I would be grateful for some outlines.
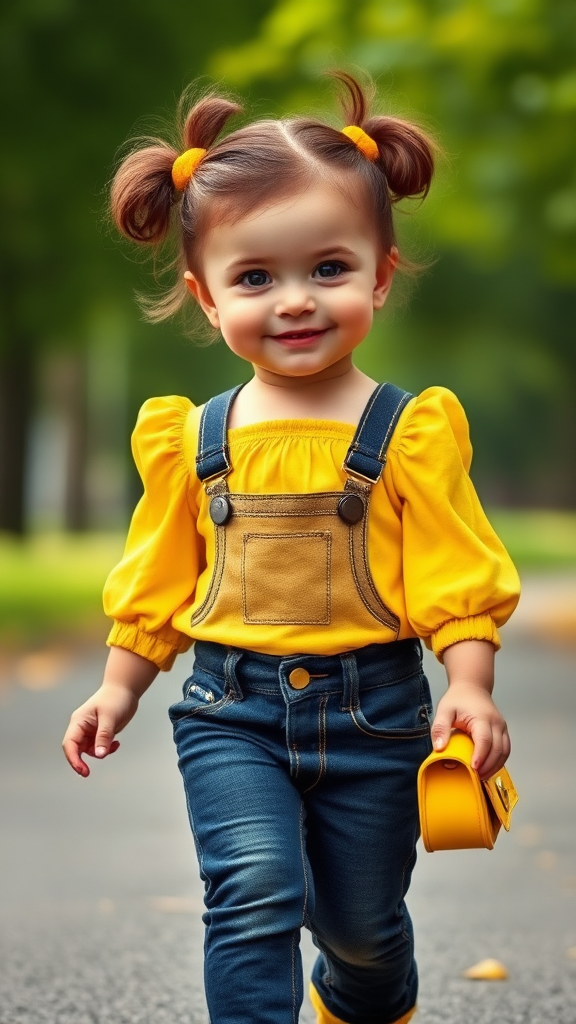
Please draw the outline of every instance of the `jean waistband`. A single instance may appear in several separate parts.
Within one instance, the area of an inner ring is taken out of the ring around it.
[[[196,641],[194,648],[195,660],[198,667],[219,676],[227,675],[227,666],[233,663],[234,673],[241,688],[254,690],[278,687],[281,679],[287,677],[294,668],[304,668],[313,678],[318,680],[319,688],[323,688],[322,680],[331,688],[347,675],[352,665],[362,687],[405,679],[421,671],[422,653],[420,641],[416,639],[406,639],[383,644],[373,644],[342,654],[324,656],[307,654],[283,655],[268,655],[206,641]]]

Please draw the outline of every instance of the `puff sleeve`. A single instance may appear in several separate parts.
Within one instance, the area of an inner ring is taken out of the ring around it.
[[[404,427],[391,445],[390,464],[394,487],[402,502],[403,570],[408,618],[415,632],[424,639],[441,661],[444,649],[456,642],[471,639],[487,640],[500,647],[497,628],[509,618],[519,599],[519,579],[511,559],[486,518],[469,476],[472,453],[466,416],[456,397],[447,389],[436,387],[424,391],[407,411]]]
[[[188,649],[193,641],[171,625],[172,616],[194,591],[198,574],[199,544],[196,528],[197,510],[190,492],[190,474],[184,456],[184,430],[187,418],[193,407],[189,399],[173,396],[148,400],[141,409],[132,438],[133,455],[144,486],[144,493],[134,512],[122,561],[110,573],[104,588],[104,611],[115,620],[107,644],[127,648],[155,663],[160,669],[169,670],[177,654]]]

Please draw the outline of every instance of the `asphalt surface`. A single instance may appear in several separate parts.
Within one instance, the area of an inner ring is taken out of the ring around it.
[[[207,1018],[202,991],[202,895],[165,708],[177,697],[189,663],[182,657],[174,672],[159,679],[143,700],[138,714],[122,738],[122,748],[83,781],[64,762],[59,743],[70,711],[98,686],[104,654],[68,658],[60,651],[14,661],[0,689],[0,1024],[204,1024]],[[514,748],[509,767],[521,796],[510,835],[501,835],[494,850],[428,854],[421,849],[409,901],[415,925],[421,984],[417,1024],[576,1024],[576,647],[551,647],[513,631],[498,658],[498,700],[510,724]],[[460,971],[484,957],[497,957],[510,969],[509,981],[464,981]],[[428,657],[427,667],[436,696],[441,692],[442,670]],[[306,968],[314,958],[308,935],[302,936]],[[308,1003],[301,1013],[302,1024],[314,1021]]]

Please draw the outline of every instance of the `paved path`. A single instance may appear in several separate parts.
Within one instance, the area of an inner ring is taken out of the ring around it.
[[[0,691],[0,906],[3,914],[0,941],[0,1024],[205,1024],[201,979],[201,895],[165,707],[176,697],[186,664],[156,682],[124,737],[121,750],[83,782],[67,768],[58,746],[69,711],[97,686],[102,661],[100,654],[74,661],[55,653],[26,659],[17,666],[21,683],[6,681]],[[418,1024],[576,1024],[576,648],[555,650],[533,641],[516,628],[498,659],[500,704],[511,724],[514,748],[510,766],[521,795],[512,833],[499,839],[495,850],[421,855],[410,895],[422,981]],[[509,982],[465,982],[459,971],[487,956],[500,958],[510,968]],[[438,694],[442,672],[428,659],[433,688]],[[312,957],[308,936],[303,937],[306,965]],[[312,1022],[310,1007],[303,1007],[301,1024]]]

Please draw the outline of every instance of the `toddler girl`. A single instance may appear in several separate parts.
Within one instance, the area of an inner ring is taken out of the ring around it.
[[[418,128],[394,117],[370,115],[364,90],[343,73],[345,129],[306,118],[258,121],[218,139],[236,105],[214,95],[201,100],[185,119],[183,154],[156,140],[134,150],[117,170],[111,205],[118,229],[138,243],[157,246],[174,229],[179,237],[182,271],[176,288],[151,312],[156,319],[176,311],[189,292],[230,348],[255,370],[249,382],[195,408],[187,397],[155,398],[144,404],[133,437],[134,454],[144,485],[122,560],[107,580],[104,608],[114,620],[103,686],[73,714],[63,745],[70,764],[82,777],[90,774],[82,754],[103,758],[118,748],[116,736],[129,722],[154,676],[194,643],[194,667],[180,700],[170,710],[193,834],[206,891],[205,983],[211,1024],[288,1024],[297,1021],[303,995],[299,943],[301,927],[309,927],[319,951],[309,992],[320,1024],[401,1024],[413,1016],[418,988],[411,923],[404,901],[413,866],[418,829],[416,775],[431,743],[443,750],[452,726],[468,731],[475,742],[474,765],[483,779],[502,767],[511,749],[505,723],[491,699],[497,631],[518,602],[518,576],[486,519],[469,478],[471,452],[465,415],[453,393],[436,386],[414,398],[390,383],[379,385],[354,366],[352,356],[388,297],[398,260],[391,206],[402,197],[427,195],[433,171],[432,144]],[[422,669],[421,638],[446,666],[449,684],[430,731],[431,695]]]

